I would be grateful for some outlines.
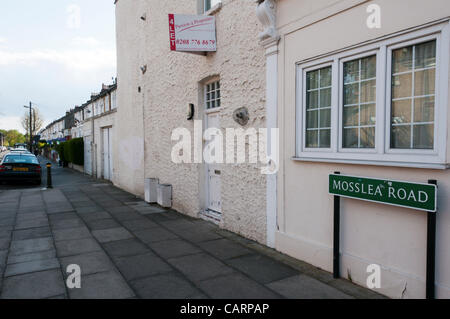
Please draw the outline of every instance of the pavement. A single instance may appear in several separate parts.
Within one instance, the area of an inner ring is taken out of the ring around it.
[[[0,185],[0,299],[127,299],[131,298],[160,299],[278,299],[282,298],[303,299],[357,299],[384,298],[376,293],[343,279],[333,279],[332,275],[303,262],[296,260],[257,243],[221,229],[207,221],[191,218],[172,210],[149,204],[107,182],[97,180],[67,168],[53,166],[53,189],[24,185]],[[68,288],[67,281],[73,282],[72,270],[68,265],[79,265],[81,272],[81,288]],[[41,158],[41,164],[47,162]]]

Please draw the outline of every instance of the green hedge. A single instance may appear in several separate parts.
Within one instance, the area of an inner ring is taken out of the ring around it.
[[[64,162],[69,162],[78,165],[84,165],[84,145],[83,138],[77,138],[61,143],[56,148],[61,160]]]

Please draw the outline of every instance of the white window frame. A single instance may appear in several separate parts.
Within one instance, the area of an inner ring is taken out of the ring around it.
[[[207,114],[220,111],[222,108],[222,94],[220,92],[220,97],[219,98],[215,98],[214,101],[220,100],[220,106],[218,106],[211,108],[207,108],[207,103],[208,101],[212,101],[211,99],[207,100],[207,94],[213,91],[207,91],[207,86],[213,84],[217,85],[215,84],[219,83],[219,89],[215,88],[214,92],[217,93],[217,91],[221,92],[222,88],[220,84],[220,80],[219,78],[215,78],[215,79],[209,81],[205,83],[203,87],[204,99],[204,112]]]
[[[309,59],[296,64],[296,154],[293,159],[301,161],[334,162],[343,163],[445,169],[450,167],[447,157],[448,86],[449,82],[450,28],[448,19],[402,32],[339,51],[313,59]],[[410,149],[390,149],[391,127],[391,78],[392,50],[433,40],[436,39],[436,73],[434,137],[434,150]],[[377,55],[376,86],[376,108],[375,149],[359,148],[350,149],[342,147],[343,117],[343,63],[369,56]],[[306,108],[306,72],[313,71],[327,66],[332,65],[332,100],[331,123],[331,139],[330,148],[326,149],[314,148],[305,148]]]

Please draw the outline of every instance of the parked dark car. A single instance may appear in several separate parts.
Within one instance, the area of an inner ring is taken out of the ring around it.
[[[33,182],[39,185],[41,184],[41,175],[42,177],[41,167],[37,158],[37,157],[32,154],[18,153],[7,153],[4,157],[0,163],[0,182],[15,181],[28,181]]]

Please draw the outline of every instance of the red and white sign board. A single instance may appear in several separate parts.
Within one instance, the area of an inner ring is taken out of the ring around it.
[[[216,51],[216,38],[215,17],[211,16],[185,15],[169,14],[169,28],[170,48],[172,51],[195,52],[205,52]]]

